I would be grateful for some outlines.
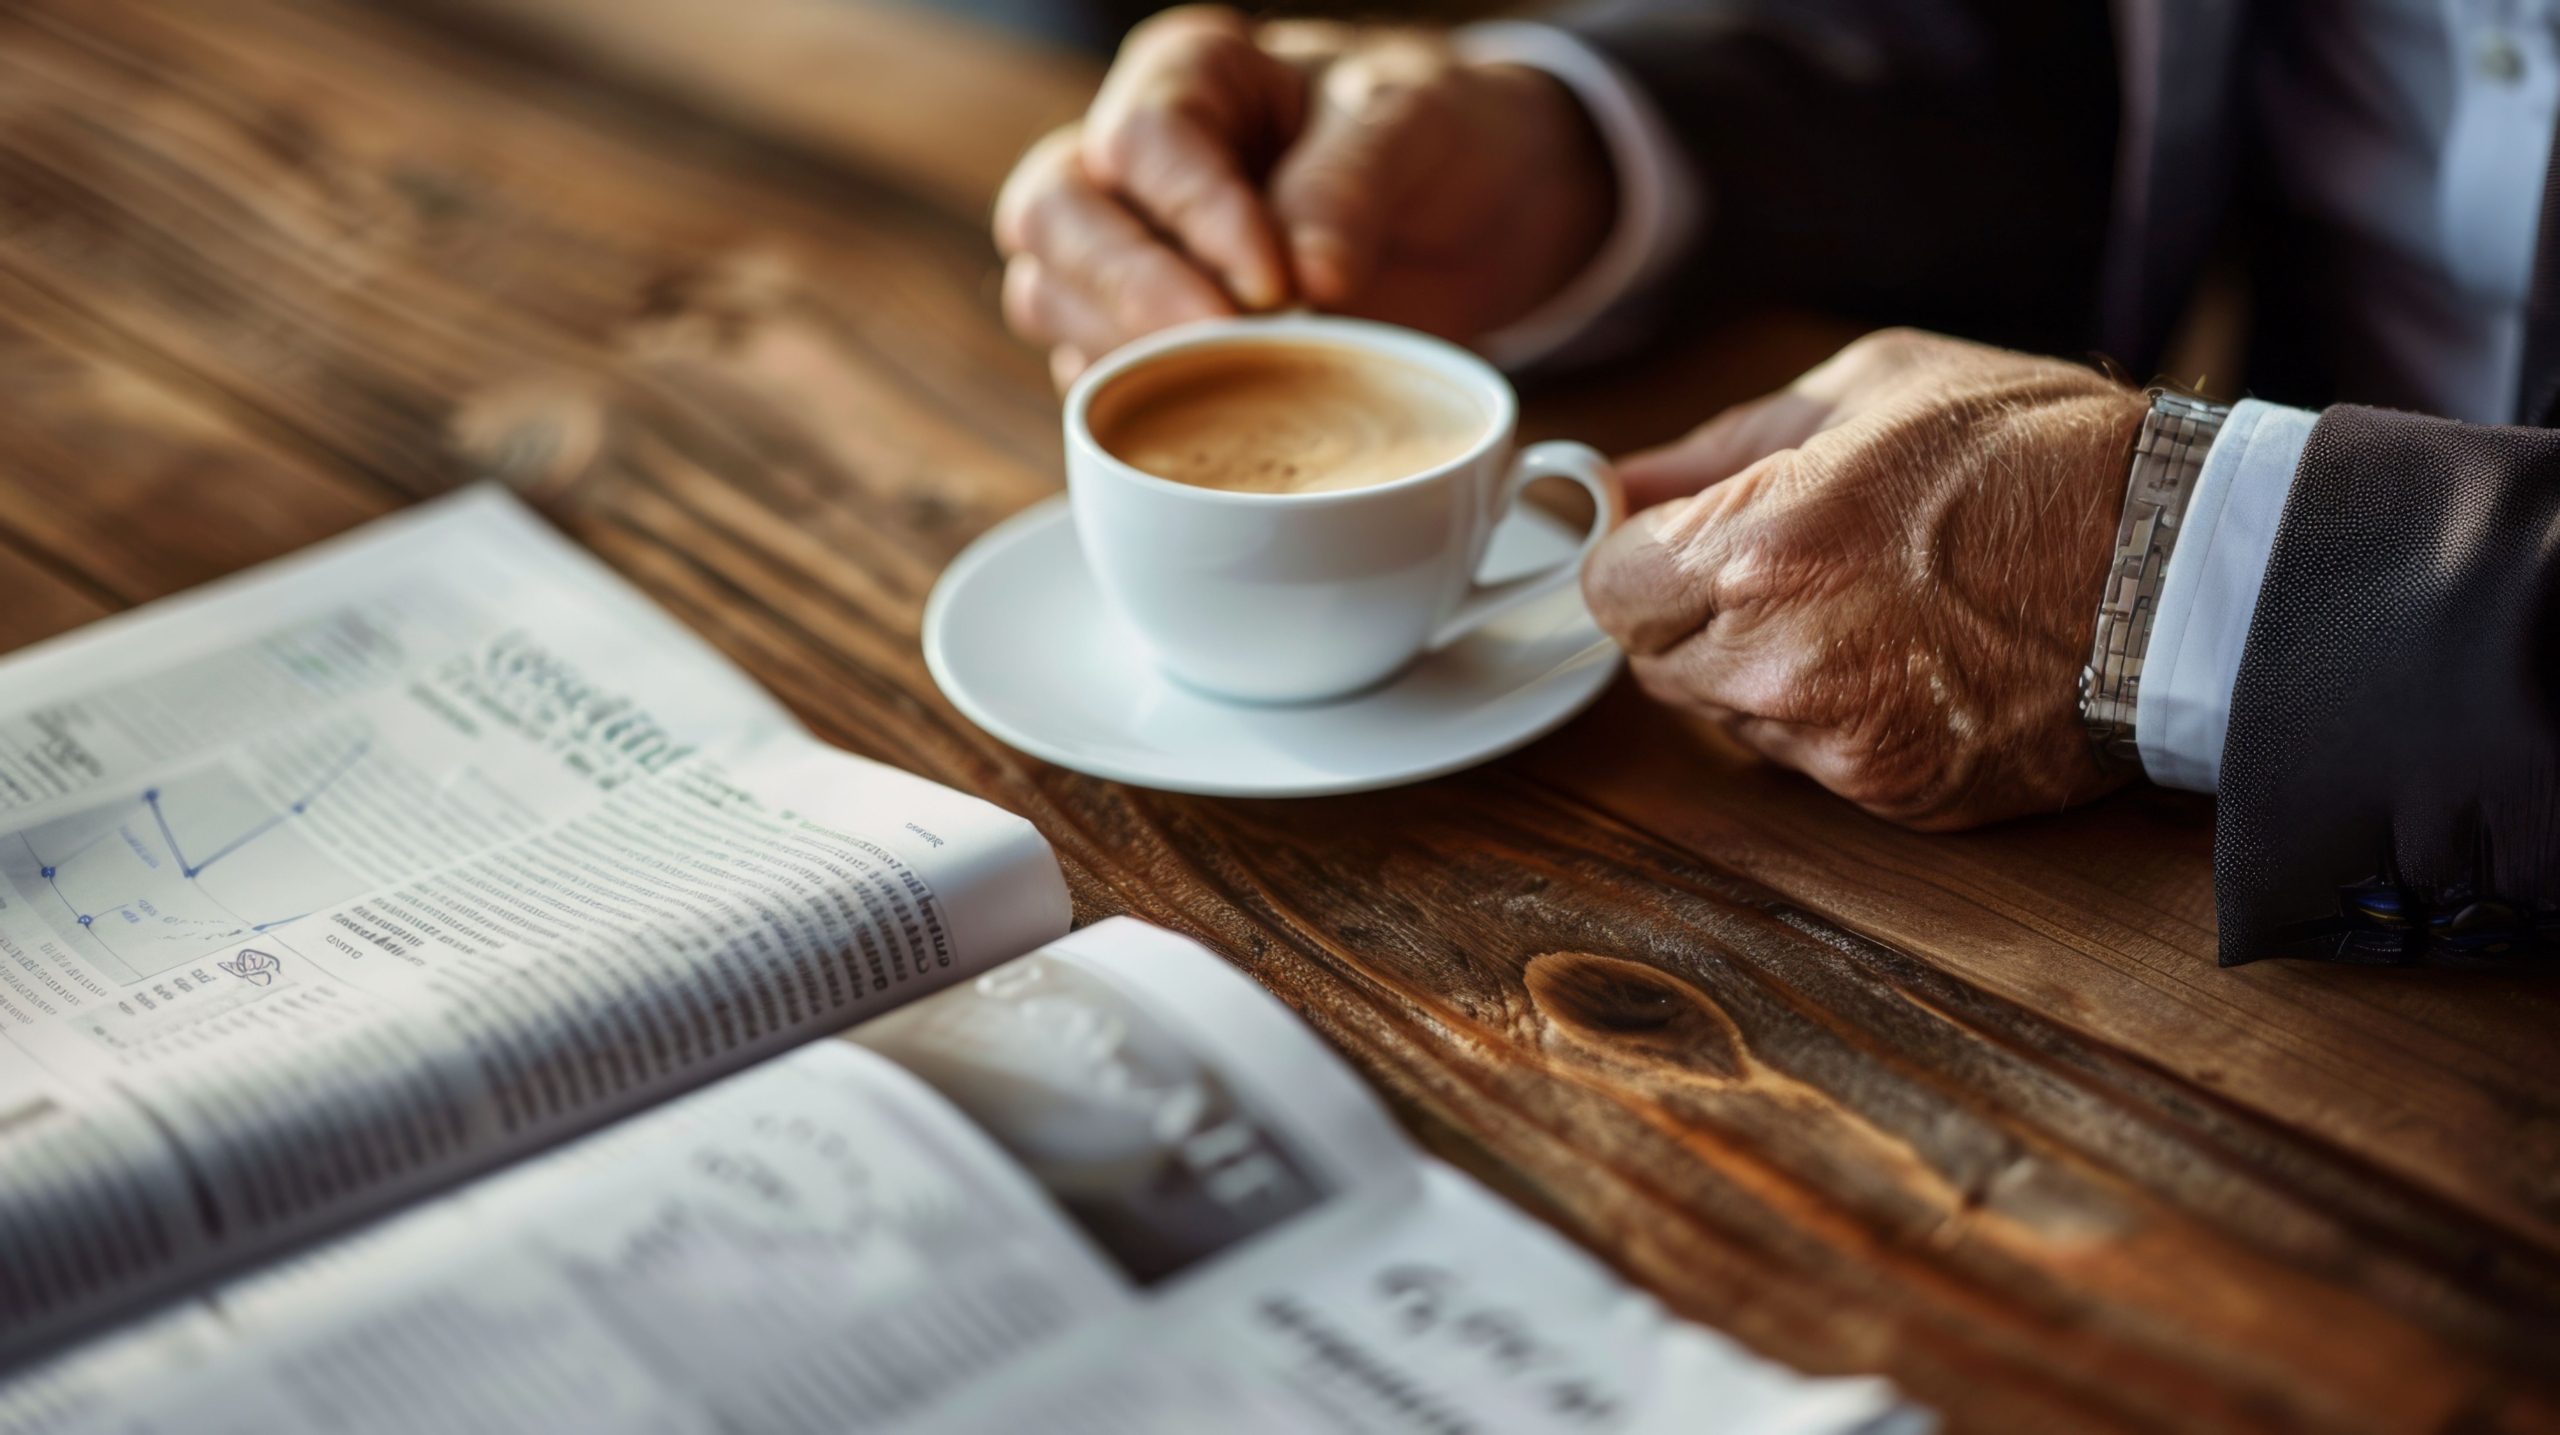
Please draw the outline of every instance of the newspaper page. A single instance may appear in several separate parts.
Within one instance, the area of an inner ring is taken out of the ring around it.
[[[1066,929],[1064,880],[1028,824],[921,780],[822,747],[741,674],[500,491],[486,488],[400,515],[260,571],[103,623],[0,664],[0,1364],[174,1282],[237,1264],[627,1112],[1032,947]]]
[[[0,1428],[28,1435],[300,1435],[327,1430],[1078,1432],[1639,1432],[1704,1429],[1795,1434],[1926,1430],[1930,1421],[1877,1380],[1804,1380],[1681,1321],[1461,1175],[1412,1150],[1346,1069],[1269,997],[1188,941],[1121,918],[858,1027],[851,1042],[820,1042],[0,1385]]]

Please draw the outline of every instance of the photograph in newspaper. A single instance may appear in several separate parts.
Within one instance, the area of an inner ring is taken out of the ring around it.
[[[963,986],[949,989],[864,1025],[856,1039],[924,1078],[1003,1147],[1134,1281],[1150,1285],[1316,1207],[1330,1194],[1272,1114],[1256,1108],[1201,1054],[1105,980],[1070,961],[1035,953]]]

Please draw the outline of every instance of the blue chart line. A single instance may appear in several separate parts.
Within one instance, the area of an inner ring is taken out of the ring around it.
[[[91,916],[80,911],[61,890],[56,879],[57,866],[44,863],[25,834],[20,833],[20,842],[27,850],[31,859],[38,863],[40,875],[54,895],[74,917],[79,925],[85,928],[92,924]],[[96,838],[69,854],[75,856],[96,844]]]
[[[370,742],[358,741],[339,758],[311,786],[280,811],[273,812],[213,848],[199,860],[189,858],[164,809],[160,788],[146,789],[140,797],[183,880],[215,908],[228,913],[230,909],[203,889],[198,880],[206,871],[304,814],[366,754]],[[49,861],[39,853],[27,832],[16,834],[45,884],[83,932],[114,954],[116,949],[96,923],[97,915],[142,904],[140,897],[86,911],[61,888],[60,873],[66,864],[124,830],[119,825],[91,837],[66,853]],[[267,922],[243,925],[250,932],[264,932],[297,921],[308,912]]]
[[[221,846],[201,862],[189,863],[161,807],[159,790],[155,788],[144,791],[143,801],[148,805],[173,857],[179,861],[183,877],[192,880],[222,858],[242,848],[294,817],[305,814],[310,803],[326,792],[366,751],[368,743],[359,742],[352,747],[316,784],[293,802],[287,811],[276,813]]]

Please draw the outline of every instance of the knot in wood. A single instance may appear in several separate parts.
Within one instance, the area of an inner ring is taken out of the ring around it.
[[[1522,975],[1532,1003],[1545,1018],[1579,1038],[1621,1049],[1632,1048],[1700,1075],[1736,1080],[1744,1074],[1745,1062],[1737,1029],[1695,986],[1673,974],[1636,961],[1584,952],[1545,952],[1531,958]]]

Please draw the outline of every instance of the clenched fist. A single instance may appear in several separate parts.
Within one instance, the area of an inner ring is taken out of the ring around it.
[[[1904,330],[1863,337],[1780,393],[1729,410],[1678,442],[1622,464],[1631,504],[1651,504],[1593,555],[1584,583],[1596,617],[1627,649],[1643,686],[1660,699],[1717,721],[1743,743],[1879,815],[1920,829],[1947,830],[2059,807],[2098,795],[2123,779],[2102,769],[2076,716],[2076,677],[2087,659],[2132,448],[2147,403],[2140,394],[2085,368]]]
[[[1007,181],[995,212],[995,236],[1008,261],[1003,294],[1007,320],[1023,337],[1051,348],[1053,372],[1063,384],[1092,359],[1136,336],[1186,320],[1301,303],[1472,340],[1523,314],[1561,288],[1593,257],[1615,213],[1614,179],[1591,120],[1558,81],[1530,68],[1465,63],[1438,32],[1285,22],[1256,25],[1220,6],[1167,11],[1133,30],[1086,118],[1035,145]]]

